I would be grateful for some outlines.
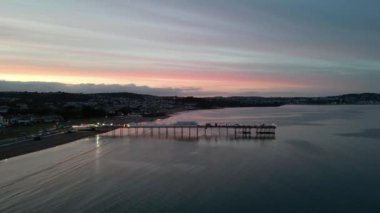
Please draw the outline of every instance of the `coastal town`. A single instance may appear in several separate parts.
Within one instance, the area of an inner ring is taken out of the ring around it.
[[[16,128],[22,126],[29,126],[45,124],[64,125],[71,122],[78,123],[82,123],[87,120],[92,121],[95,119],[106,122],[119,122],[133,121],[137,122],[151,118],[164,117],[176,112],[197,109],[206,109],[230,107],[256,107],[279,106],[287,104],[320,104],[325,105],[348,104],[380,104],[380,95],[371,93],[324,97],[292,97],[288,98],[278,97],[272,97],[268,98],[260,97],[206,97],[202,98],[190,97],[163,97],[148,95],[144,95],[129,93],[81,94],[75,94],[59,92],[55,93],[8,92],[4,92],[0,94],[0,128]]]
[[[130,93],[105,93],[91,94],[56,92],[43,93],[33,92],[0,92],[0,159],[2,159],[51,147],[98,134],[107,132],[125,124],[145,122],[167,117],[177,112],[200,109],[212,109],[234,107],[279,107],[283,105],[367,105],[380,104],[380,94],[370,93],[323,97],[209,97],[196,97],[158,96]]]

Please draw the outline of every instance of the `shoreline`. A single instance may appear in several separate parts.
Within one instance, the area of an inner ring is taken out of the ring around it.
[[[12,144],[8,146],[0,147],[0,161],[14,157],[20,156],[26,154],[50,148],[69,143],[81,139],[94,136],[100,134],[111,131],[116,128],[106,128],[93,131],[82,131],[67,133],[63,133],[42,138],[36,141],[33,140]],[[144,117],[126,120],[122,122],[129,123],[133,122],[138,123],[147,122],[151,122],[155,121],[159,119],[165,119],[170,117],[177,113],[189,111],[190,110],[178,109],[174,109],[176,110],[171,110],[168,114],[160,116],[154,117]],[[117,118],[113,121],[118,124]]]
[[[110,129],[106,129],[108,130],[92,131],[82,131],[70,133],[64,133],[46,137],[36,141],[32,140],[18,143],[3,147],[0,148],[0,161],[6,159],[26,154],[50,148],[68,143],[78,140],[83,138],[90,137],[112,130]]]
[[[83,131],[68,133],[63,133],[55,135],[45,137],[40,140],[34,141],[35,140],[30,140],[23,142],[13,144],[6,146],[0,147],[0,161],[10,158],[15,157],[26,154],[54,147],[75,141],[84,138],[90,137],[113,130],[116,128],[109,127],[106,129],[102,129],[94,131]],[[177,108],[168,111],[166,115],[164,115],[153,117],[140,117],[136,118],[122,119],[116,117],[110,120],[116,123],[120,122],[123,123],[132,123],[153,122],[159,119],[164,119],[169,118],[179,113],[197,110],[210,110],[208,109],[190,109]],[[335,106],[343,106],[341,105],[332,105]],[[216,108],[219,109],[225,109],[223,108]],[[296,104],[291,106],[297,106]],[[308,104],[303,106],[309,106]]]
[[[94,136],[103,133],[111,131],[116,128],[112,127],[107,127],[109,128],[92,131],[81,131],[68,133],[64,133],[45,137],[40,140],[34,141],[35,140],[30,140],[23,142],[13,144],[8,146],[0,147],[0,161],[7,159],[42,150],[73,142],[80,139]],[[177,108],[166,111],[168,112],[164,115],[151,117],[124,118],[121,119],[116,116],[108,121],[118,124],[125,123],[134,123],[153,122],[159,119],[166,119],[171,117],[179,113],[197,110],[210,110],[208,109],[192,109]],[[222,108],[216,108],[219,109],[224,109]]]

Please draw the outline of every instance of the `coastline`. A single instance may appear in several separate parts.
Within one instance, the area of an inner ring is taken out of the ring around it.
[[[90,137],[107,132],[111,131],[116,128],[108,127],[103,129],[99,129],[95,131],[82,131],[67,133],[63,133],[55,135],[44,137],[39,140],[30,140],[1,147],[0,148],[0,161],[6,159],[46,149],[69,143],[84,138]],[[115,117],[109,120],[108,122],[112,122],[116,124],[134,123],[153,122],[160,119],[165,119],[170,117],[178,113],[186,112],[196,110],[209,110],[207,109],[192,109],[176,108],[167,111],[165,115],[163,115],[152,117],[147,117],[127,118],[127,119]],[[217,109],[224,109],[222,107]]]
[[[6,146],[0,147],[0,161],[3,160],[14,157],[50,148],[65,144],[84,138],[90,137],[113,130],[114,128],[102,128],[104,129],[99,129],[95,131],[81,131],[68,133],[64,133],[45,137],[35,141],[33,140],[17,143]],[[123,120],[124,123],[129,123],[133,122],[138,123],[155,121],[159,119],[163,119],[168,118],[177,113],[182,112],[189,111],[184,109],[174,109],[169,112],[165,115],[154,117],[144,117],[132,119]],[[116,117],[114,122],[119,123]]]
[[[61,145],[78,140],[84,138],[94,136],[103,132],[97,131],[80,131],[82,132],[68,133],[64,133],[47,137],[37,141],[32,140],[24,142],[18,143],[0,148],[0,160],[2,160],[22,155],[50,148]]]

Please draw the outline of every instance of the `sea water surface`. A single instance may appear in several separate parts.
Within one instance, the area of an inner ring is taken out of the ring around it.
[[[272,108],[237,108],[193,111],[178,114],[158,123],[168,123],[180,120],[195,120],[201,123],[209,122],[230,123],[275,123],[279,126],[277,130],[276,138],[271,140],[232,140],[225,138],[212,138],[187,141],[160,138],[138,137],[117,137],[95,136],[45,150],[0,161],[0,212],[380,212],[380,106],[283,106]]]

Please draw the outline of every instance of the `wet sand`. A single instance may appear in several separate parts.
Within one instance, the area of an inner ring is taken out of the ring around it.
[[[32,140],[18,143],[3,147],[1,147],[0,152],[0,160],[1,160],[21,155],[53,147],[74,141],[83,138],[92,136],[112,130],[113,129],[107,128],[109,129],[105,129],[94,131],[83,131],[68,133],[64,133],[56,135],[44,137],[39,140]]]

